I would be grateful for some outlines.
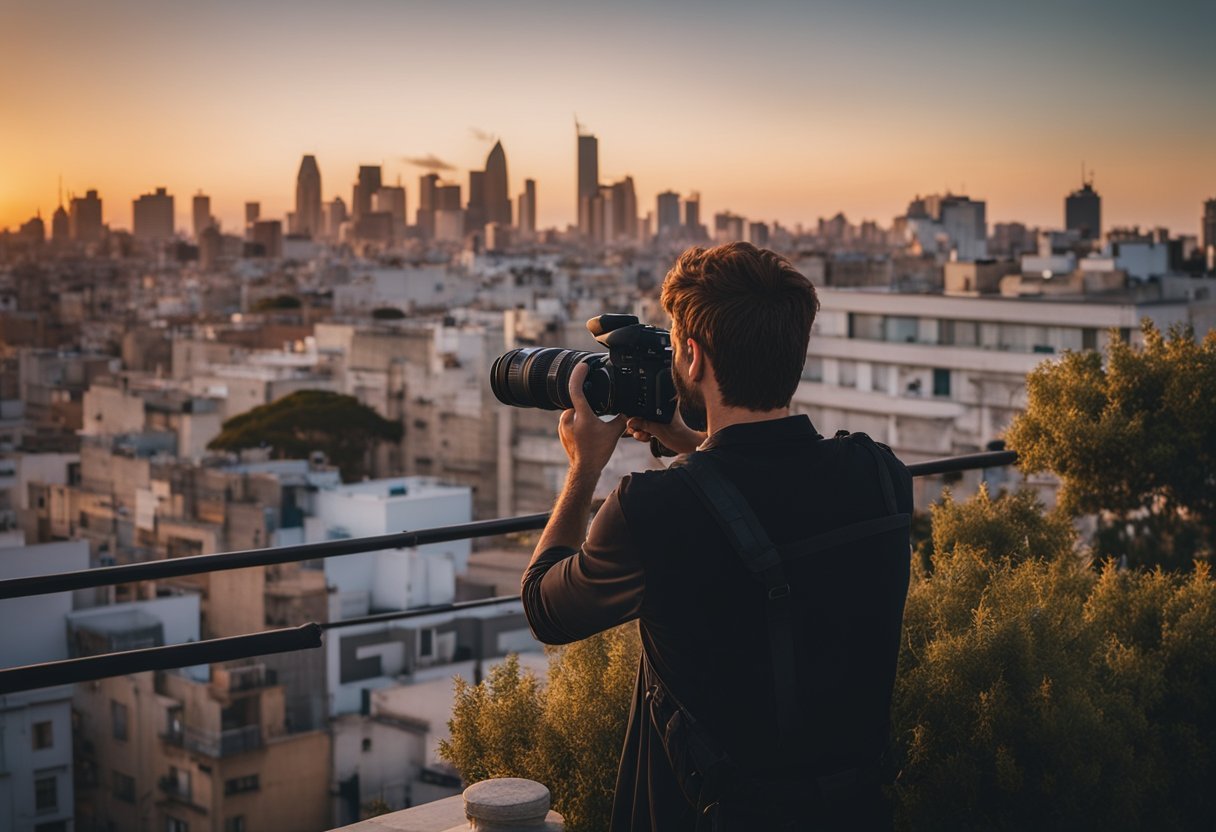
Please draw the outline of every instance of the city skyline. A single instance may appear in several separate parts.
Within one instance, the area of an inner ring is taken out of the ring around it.
[[[576,3],[558,16],[549,3],[424,5],[359,1],[335,10],[313,4],[260,3],[239,20],[236,4],[220,3],[206,13],[183,5],[166,10],[131,0],[64,14],[60,3],[16,4],[0,41],[16,65],[40,67],[40,72],[2,82],[0,96],[15,128],[0,134],[0,227],[14,228],[39,211],[48,219],[57,205],[58,178],[76,196],[98,189],[111,225],[130,228],[130,200],[161,186],[179,196],[177,226],[189,228],[189,196],[202,189],[225,228],[240,228],[244,202],[261,202],[265,216],[285,219],[294,204],[294,180],[301,156],[316,155],[327,200],[348,195],[359,164],[382,164],[386,184],[401,178],[416,205],[417,157],[435,156],[457,180],[479,168],[496,139],[510,156],[509,193],[516,197],[528,178],[539,183],[538,226],[574,225],[577,176],[573,129],[576,115],[599,140],[601,179],[607,183],[633,176],[642,213],[653,209],[658,192],[701,193],[709,213],[721,210],[793,226],[837,213],[888,223],[912,195],[953,190],[988,200],[991,220],[1062,226],[1062,197],[1079,186],[1082,162],[1092,169],[1104,203],[1104,225],[1165,225],[1179,233],[1198,232],[1202,202],[1216,190],[1216,164],[1203,139],[1216,125],[1216,108],[1203,88],[1216,66],[1200,37],[1216,20],[1211,4],[1183,3],[1168,16],[1125,3],[1028,4],[1005,17],[943,0],[913,10],[881,2],[818,4],[812,9],[765,2],[742,9],[670,3],[646,15],[629,3],[611,12]],[[585,50],[586,31],[625,50]]]

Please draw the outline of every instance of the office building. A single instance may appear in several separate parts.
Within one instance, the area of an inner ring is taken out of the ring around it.
[[[164,242],[172,238],[175,232],[174,221],[174,197],[168,194],[165,187],[158,187],[154,193],[142,195],[133,202],[133,236],[138,240],[150,243]]]
[[[588,236],[592,236],[592,227],[590,218],[591,204],[599,192],[598,139],[593,135],[583,133],[577,129],[577,199],[576,203],[579,231]]]
[[[421,235],[428,239],[434,237],[435,233],[436,191],[439,181],[439,174],[429,173],[419,177],[419,206],[416,213],[416,225]]]
[[[533,234],[536,230],[536,182],[532,179],[526,179],[524,183],[524,190],[518,198],[518,217],[517,228],[527,234]]]
[[[657,232],[660,237],[674,234],[680,228],[680,214],[679,195],[671,191],[667,191],[658,194],[656,200]]]
[[[391,215],[390,231],[392,240],[400,240],[404,235],[407,223],[407,212],[406,191],[404,187],[399,184],[395,186],[385,186],[379,189],[373,196],[373,212]]]
[[[324,234],[331,240],[335,241],[339,240],[342,225],[346,222],[348,218],[346,206],[340,197],[336,197],[324,205]]]
[[[52,229],[51,236],[52,242],[61,246],[67,244],[70,240],[70,219],[67,211],[61,203],[56,209],[53,215],[51,225]]]
[[[484,187],[484,203],[487,222],[508,226],[512,223],[512,209],[509,191],[507,164],[501,141],[495,143],[486,161]]]
[[[192,218],[193,234],[196,241],[201,240],[204,231],[213,224],[213,218],[211,212],[210,198],[200,192],[192,198]]]
[[[1089,241],[1097,241],[1101,239],[1101,198],[1094,189],[1091,180],[1084,180],[1081,188],[1069,194],[1065,199],[1065,229],[1079,233],[1080,240]]]
[[[101,237],[103,225],[102,202],[96,190],[88,190],[85,196],[72,198],[69,203],[70,234],[73,241],[83,243],[97,242]]]
[[[692,239],[699,240],[703,238],[704,234],[699,216],[700,200],[700,195],[696,193],[692,193],[684,202],[684,225],[686,234]]]
[[[1207,270],[1216,272],[1216,198],[1205,200],[1202,221],[1201,242]]]
[[[254,245],[260,249],[260,256],[271,258],[278,258],[282,256],[283,241],[282,224],[279,220],[260,220],[253,223],[251,239]]]
[[[753,222],[748,224],[748,230],[747,241],[759,248],[767,248],[769,244],[770,233],[769,226],[762,222]]]
[[[605,235],[604,239],[609,240],[636,241],[638,234],[638,215],[635,186],[631,176],[628,176],[611,186],[612,224],[613,231],[611,235]]]
[[[365,166],[359,168],[357,180],[353,186],[352,201],[350,208],[352,218],[356,220],[363,214],[372,211],[372,196],[382,187],[381,168],[377,166]]]
[[[291,229],[291,233],[315,239],[320,237],[323,229],[322,216],[321,175],[314,155],[304,155],[297,176],[295,203],[295,226]]]
[[[469,183],[468,202],[466,210],[465,227],[466,232],[480,232],[486,223],[485,184],[485,171],[469,171]]]

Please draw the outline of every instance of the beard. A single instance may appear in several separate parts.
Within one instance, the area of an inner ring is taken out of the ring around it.
[[[695,430],[705,431],[707,427],[707,415],[704,397],[700,391],[690,385],[684,375],[673,366],[672,371],[673,380],[677,395],[677,404],[682,418],[687,426]]]

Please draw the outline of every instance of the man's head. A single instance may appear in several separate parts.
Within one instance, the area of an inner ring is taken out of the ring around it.
[[[805,359],[811,326],[819,306],[814,286],[783,257],[747,243],[737,242],[706,249],[695,247],[685,251],[665,278],[660,302],[672,320],[672,338],[678,361],[687,350],[687,340],[694,340],[709,360],[724,405],[760,412],[787,407],[798,385]],[[695,407],[703,405],[678,370],[674,374],[681,400]]]

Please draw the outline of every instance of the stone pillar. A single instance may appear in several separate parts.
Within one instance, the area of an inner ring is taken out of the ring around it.
[[[550,794],[548,789],[540,783],[520,778],[495,778],[477,783],[464,790],[465,811],[469,821],[469,829],[479,832],[563,832],[564,822],[560,815],[550,810]]]

